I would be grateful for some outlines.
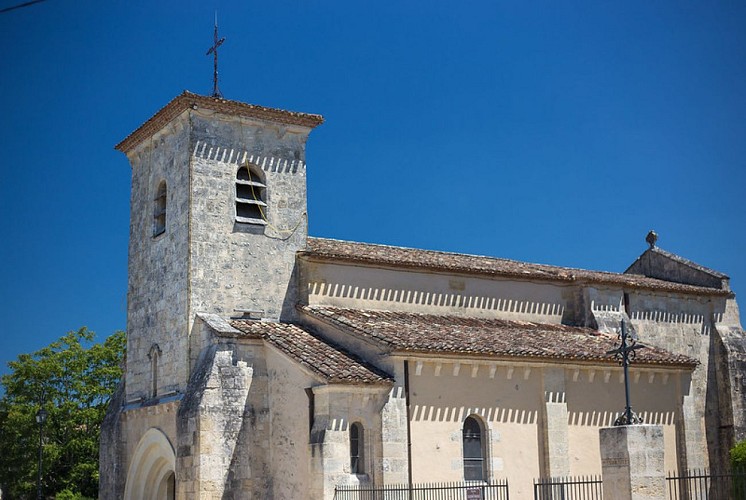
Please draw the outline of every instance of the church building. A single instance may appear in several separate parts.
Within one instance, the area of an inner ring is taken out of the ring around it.
[[[663,426],[666,470],[727,467],[729,447],[746,437],[746,341],[727,276],[659,248],[653,232],[624,273],[590,271],[486,257],[312,237],[307,234],[306,168],[305,145],[313,129],[323,123],[322,117],[183,92],[115,147],[128,157],[132,171],[125,376],[104,420],[101,439],[100,496],[105,499],[334,499],[337,486],[508,480],[511,499],[532,499],[534,478],[600,474],[599,428],[613,425],[625,405],[623,369],[609,351],[618,347],[621,324],[641,344],[630,372],[634,407],[642,421]]]

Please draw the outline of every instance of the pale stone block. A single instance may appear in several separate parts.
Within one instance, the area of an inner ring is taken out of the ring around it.
[[[605,500],[665,500],[664,446],[662,425],[633,425],[606,428],[600,429],[600,446],[603,481],[603,494]]]

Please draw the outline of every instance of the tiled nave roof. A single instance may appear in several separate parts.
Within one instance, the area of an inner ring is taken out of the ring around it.
[[[605,353],[619,346],[617,337],[587,328],[562,325],[444,315],[433,315],[401,312],[349,309],[324,306],[305,306],[300,309],[312,317],[349,331],[358,336],[363,337],[393,352],[425,353],[506,358],[518,358],[572,362],[617,363]],[[659,348],[648,347],[636,351],[636,364],[681,367],[695,367],[698,361],[686,356],[671,353]]]
[[[578,269],[523,262],[490,257],[410,248],[309,237],[307,247],[299,255],[323,260],[403,268],[426,269],[438,271],[492,276],[565,282],[583,282],[662,291],[704,295],[731,295],[731,291],[676,283],[633,274],[626,274]]]

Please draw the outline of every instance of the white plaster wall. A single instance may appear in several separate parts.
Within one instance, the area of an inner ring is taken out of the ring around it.
[[[302,277],[308,304],[355,308],[416,312],[430,314],[453,314],[492,318],[515,319],[548,323],[560,323],[565,309],[566,298],[562,294],[571,293],[572,288],[546,283],[452,275],[440,273],[401,271],[372,267],[311,262],[305,262]]]
[[[437,376],[438,363],[428,362],[422,365],[420,375],[416,375],[416,367],[410,371],[410,384],[413,482],[463,481],[463,463],[462,432],[464,419],[472,414],[479,415],[490,430],[488,441],[488,466],[492,478],[510,477],[511,498],[533,498],[532,479],[540,475],[540,413],[543,402],[539,369],[527,370],[522,367],[515,367],[499,366],[491,379],[489,368],[484,365],[478,366],[476,375],[473,371],[474,366],[463,362],[454,375],[455,364],[442,362]]]
[[[566,370],[566,398],[568,410],[569,462],[571,475],[601,474],[601,460],[599,448],[599,428],[612,426],[617,416],[624,410],[625,404],[624,382],[621,367],[611,367],[603,370],[587,369]],[[681,395],[678,388],[681,377],[680,372],[665,370],[656,371],[639,368],[630,367],[631,378],[630,395],[632,408],[648,424],[655,424],[663,426],[665,467],[667,471],[678,471],[677,425],[681,426],[680,415]]]

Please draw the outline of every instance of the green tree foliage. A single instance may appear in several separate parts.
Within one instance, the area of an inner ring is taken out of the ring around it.
[[[736,444],[730,451],[731,462],[734,474],[733,483],[733,498],[746,498],[746,476],[743,475],[746,474],[746,439]]]
[[[746,470],[746,439],[736,444],[730,451],[731,462],[734,469],[742,469]]]
[[[8,364],[13,372],[0,378],[6,392],[0,400],[0,482],[4,499],[29,498],[34,496],[36,488],[39,430],[35,417],[42,401],[48,415],[44,428],[43,453],[43,490],[45,497],[54,497],[56,493],[95,498],[98,494],[98,454],[100,427],[108,404],[121,377],[121,364],[126,343],[123,331],[113,334],[102,343],[94,343],[94,333],[84,327],[75,332],[70,332],[48,346],[32,354],[23,354]]]

